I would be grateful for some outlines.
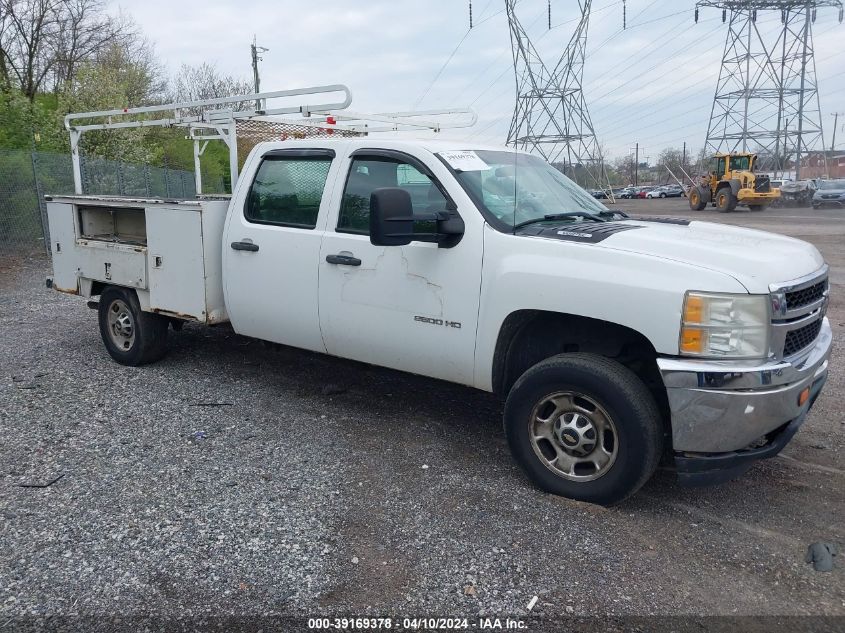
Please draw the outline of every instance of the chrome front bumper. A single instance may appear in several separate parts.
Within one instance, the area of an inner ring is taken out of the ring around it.
[[[742,450],[766,435],[806,413],[814,398],[799,406],[799,395],[807,387],[817,386],[816,393],[827,376],[832,334],[828,319],[824,317],[822,326],[814,345],[797,359],[753,364],[724,361],[706,361],[659,357],[658,364],[667,392],[671,415],[673,448],[676,453],[723,453]]]

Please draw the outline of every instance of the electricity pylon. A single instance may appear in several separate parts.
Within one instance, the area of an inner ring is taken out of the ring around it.
[[[695,16],[697,21],[700,7],[721,8],[723,22],[727,20],[729,24],[719,77],[712,107],[706,140],[707,152],[754,152],[758,154],[760,169],[784,173],[794,164],[796,180],[800,178],[802,162],[810,152],[825,150],[812,37],[812,28],[818,6],[839,7],[839,22],[843,17],[841,0],[700,0],[696,5]],[[758,30],[758,12],[779,13],[781,24],[776,38],[768,36],[770,29]]]
[[[516,104],[507,142],[517,148],[536,151],[552,164],[562,165],[564,172],[580,183],[608,189],[609,183],[603,159],[584,97],[582,85],[591,0],[577,0],[582,17],[561,57],[553,68],[546,65],[514,12],[517,0],[505,0],[510,30],[516,82]]]

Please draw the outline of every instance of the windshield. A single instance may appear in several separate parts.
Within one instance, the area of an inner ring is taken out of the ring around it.
[[[838,179],[834,180],[823,180],[819,182],[819,188],[829,190],[841,190],[845,189],[845,179]]]
[[[730,166],[731,170],[735,170],[746,171],[749,169],[750,160],[748,156],[732,156],[730,159]]]
[[[462,185],[487,212],[511,229],[517,225],[536,220],[542,220],[545,216],[573,212],[599,213],[608,210],[587,192],[541,158],[527,154],[503,151],[474,151],[488,168],[484,169],[458,171],[456,177]],[[474,167],[483,166],[479,161]]]

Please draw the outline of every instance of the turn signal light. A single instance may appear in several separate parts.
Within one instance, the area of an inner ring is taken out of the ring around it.
[[[704,314],[704,301],[703,297],[696,295],[689,295],[686,299],[684,306],[683,323],[702,323]]]
[[[799,406],[803,406],[809,398],[810,394],[810,387],[806,387],[799,395],[798,402]]]
[[[691,327],[683,327],[681,334],[681,352],[694,353],[701,353],[704,347],[704,334],[703,329]]]

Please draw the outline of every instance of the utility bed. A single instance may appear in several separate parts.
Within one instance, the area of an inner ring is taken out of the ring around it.
[[[46,198],[54,267],[53,287],[59,291],[86,296],[97,295],[103,283],[136,289],[142,309],[179,319],[214,324],[228,320],[223,297],[221,258],[221,242],[229,198],[224,196],[206,197],[189,200],[173,200],[79,195]]]

